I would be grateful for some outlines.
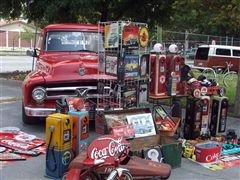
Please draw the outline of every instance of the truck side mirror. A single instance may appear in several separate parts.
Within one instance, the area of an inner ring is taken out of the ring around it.
[[[29,49],[26,51],[26,55],[29,56],[34,57],[38,57],[37,53],[37,49]]]

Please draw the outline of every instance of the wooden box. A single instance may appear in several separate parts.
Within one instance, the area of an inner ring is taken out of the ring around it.
[[[172,117],[173,120],[176,124],[174,128],[175,129],[170,130],[158,129],[161,136],[174,136],[174,135],[176,132],[180,122],[180,118],[176,117]]]
[[[126,125],[128,124],[127,120],[127,116],[130,115],[134,115],[146,113],[151,113],[150,109],[148,108],[136,108],[132,109],[117,110],[111,111],[105,111],[103,116],[106,123],[107,131],[110,132],[112,127],[124,125]]]

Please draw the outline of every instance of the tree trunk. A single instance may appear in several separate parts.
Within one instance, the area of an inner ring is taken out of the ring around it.
[[[239,65],[238,76],[237,84],[236,95],[235,104],[234,108],[234,112],[239,118],[240,116],[240,67]]]

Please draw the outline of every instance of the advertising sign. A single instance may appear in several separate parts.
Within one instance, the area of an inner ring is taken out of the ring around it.
[[[140,30],[139,35],[139,42],[141,47],[146,47],[148,45],[149,37],[148,29],[146,27],[142,27]]]
[[[128,143],[127,142],[123,137],[122,137],[110,135],[103,135],[105,136],[101,136],[96,139],[92,141],[88,148],[88,152],[87,153],[88,157],[92,158],[93,159],[101,159],[105,161],[105,163],[112,163],[114,162],[114,158],[119,156],[119,154],[123,152],[125,150],[126,146],[123,145]],[[128,154],[128,151],[127,152]]]
[[[104,33],[105,38],[104,45],[105,48],[117,48],[118,46],[119,37],[118,36],[119,32],[118,27],[118,23],[111,23],[110,25],[106,25],[105,28],[104,32],[105,34]]]
[[[126,55],[124,59],[125,63],[125,77],[136,77],[138,76],[139,64],[139,55],[127,55],[127,57]]]
[[[123,44],[124,46],[134,48],[134,47],[138,48],[138,26],[124,26],[123,31]]]
[[[117,56],[111,55],[107,55],[106,58],[106,74],[115,75],[117,75]]]
[[[132,124],[134,128],[135,132],[135,136],[136,138],[140,137],[144,137],[154,135],[156,135],[156,131],[152,116],[152,114],[150,113],[143,113],[145,114],[130,115],[126,116],[128,121],[128,124]]]

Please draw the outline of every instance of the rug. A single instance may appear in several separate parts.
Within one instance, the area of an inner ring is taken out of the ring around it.
[[[236,154],[232,154],[224,155],[220,156],[218,160],[216,162],[206,163],[201,163],[189,158],[189,160],[190,160],[199,164],[206,168],[214,171],[219,170],[220,170],[231,167],[236,166],[240,166],[240,153],[234,153]]]

